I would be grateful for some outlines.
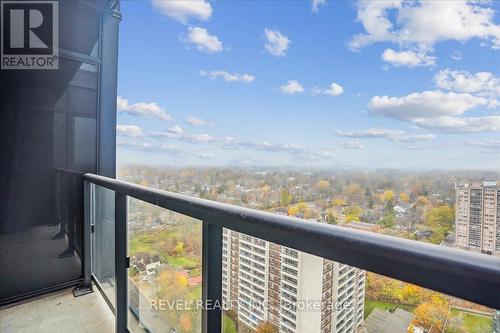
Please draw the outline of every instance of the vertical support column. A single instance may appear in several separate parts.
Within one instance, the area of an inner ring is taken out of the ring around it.
[[[100,69],[99,95],[98,132],[98,174],[113,178],[116,176],[116,135],[117,113],[116,109],[117,89],[118,53],[118,47],[119,25],[121,17],[119,12],[112,11],[102,15],[101,24],[100,53],[101,64]]]
[[[89,287],[91,286],[91,253],[92,255],[91,247],[92,229],[91,231],[92,215],[92,202],[90,184],[87,180],[83,182],[84,200],[84,209],[83,216],[84,214],[83,237],[83,248],[84,256],[83,260],[84,280],[84,286]]]
[[[218,333],[222,332],[222,244],[222,227],[211,224],[203,220],[202,256],[202,298],[205,308],[202,313],[202,333]]]
[[[115,266],[116,288],[116,333],[123,333],[127,332],[127,319],[128,299],[127,295],[128,291],[127,278],[127,196],[121,193],[115,192]]]

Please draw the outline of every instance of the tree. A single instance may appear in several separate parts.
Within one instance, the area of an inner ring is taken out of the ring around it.
[[[327,214],[327,220],[328,224],[332,224],[334,225],[338,224],[337,219],[333,213],[334,212],[328,211]]]
[[[423,214],[423,208],[418,206],[414,204],[408,210],[402,219],[402,224],[406,232],[406,238],[410,238],[413,233],[417,230],[417,225],[422,222]]]
[[[375,199],[374,201],[373,195],[370,195],[368,198],[368,207],[369,209],[373,209],[375,204]]]
[[[129,276],[130,275],[132,277],[137,277],[135,276],[139,275],[139,271],[137,267],[133,266],[130,270]]]
[[[349,206],[351,207],[347,207],[344,209],[344,213],[346,216],[346,222],[359,221],[360,221],[360,217],[363,213],[364,212],[362,208],[358,206]]]
[[[392,190],[386,190],[383,195],[383,200],[386,202],[392,201],[394,197],[394,191]]]
[[[267,194],[271,189],[271,187],[267,184],[266,184],[261,188],[261,192],[264,194]]]
[[[327,180],[321,180],[317,182],[315,186],[316,189],[321,192],[325,192],[329,190],[331,187],[331,185],[329,181]]]
[[[175,253],[179,256],[184,254],[184,243],[182,242],[178,242],[175,247],[174,249]]]
[[[297,205],[298,210],[302,213],[306,213],[305,212],[308,208],[308,207],[307,203],[303,202],[299,202]]]
[[[346,217],[346,222],[354,222],[352,221],[358,222],[360,221],[360,217],[358,215],[352,214],[347,214]]]
[[[291,216],[296,215],[299,211],[297,207],[298,206],[291,206],[288,210],[288,215]]]
[[[281,206],[288,206],[290,203],[292,199],[292,197],[288,189],[289,188],[283,187],[280,193],[280,202]]]
[[[180,325],[184,333],[185,332],[192,332],[193,323],[193,319],[190,313],[189,312],[185,312],[180,315]]]
[[[344,200],[340,198],[334,198],[332,201],[332,205],[334,206],[341,207],[345,206],[345,200]]]
[[[390,228],[394,226],[395,224],[395,217],[393,212],[391,212],[387,214],[380,220],[380,223],[383,227],[388,228]]]
[[[304,218],[307,219],[313,219],[317,218],[318,214],[317,212],[312,209],[309,209],[309,208],[304,211]]]
[[[257,326],[255,333],[278,333],[278,331],[274,325],[273,325],[269,322],[264,322]]]
[[[357,216],[358,219],[356,220],[359,220],[359,218],[363,213],[364,212],[362,208],[358,206],[349,206],[351,207],[346,207],[344,210],[344,214],[349,215]]]
[[[419,206],[426,206],[430,204],[430,202],[428,198],[424,196],[419,196],[417,199],[416,204]]]
[[[444,296],[436,293],[430,297],[430,300],[419,305],[414,311],[415,317],[412,323],[417,326],[421,326],[428,329],[433,328],[435,332],[442,332],[444,324],[446,323],[448,316],[449,309],[449,305],[447,301]]]
[[[433,228],[437,228],[441,227],[447,229],[451,229],[453,225],[454,217],[454,211],[450,206],[442,205],[444,206],[434,207],[428,212],[426,216],[425,223],[428,227]]]
[[[410,200],[410,199],[409,195],[405,192],[401,192],[399,196],[400,201],[404,203],[408,203]]]
[[[454,217],[454,212],[452,208],[448,206],[444,205],[443,206],[435,207],[428,211],[427,215],[426,213],[425,223],[433,232],[433,236],[429,239],[431,243],[440,244],[446,237],[453,227]]]
[[[219,195],[224,193],[227,189],[226,183],[225,185],[224,183],[220,185],[216,188],[216,194]]]
[[[358,184],[352,184],[346,187],[345,191],[347,200],[350,204],[355,203],[361,203],[362,200],[364,196],[364,191],[360,185]]]

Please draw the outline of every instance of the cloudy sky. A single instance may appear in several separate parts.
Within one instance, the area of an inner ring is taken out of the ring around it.
[[[118,109],[118,160],[120,164],[185,165],[244,165],[435,169],[500,169],[500,2],[476,1],[387,1],[359,2],[315,0],[311,1],[256,1],[154,0],[150,1],[123,1],[121,7],[123,18],[120,30]]]

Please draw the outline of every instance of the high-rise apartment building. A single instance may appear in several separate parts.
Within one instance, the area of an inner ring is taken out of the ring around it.
[[[237,314],[238,322],[251,330],[264,322],[269,322],[281,333],[335,333],[352,332],[363,322],[365,286],[365,271],[360,269],[301,252],[229,230],[224,230],[223,239],[223,302]]]
[[[494,182],[484,182],[480,184],[460,183],[456,185],[455,237],[455,245],[461,248],[488,254],[500,255],[500,187]]]

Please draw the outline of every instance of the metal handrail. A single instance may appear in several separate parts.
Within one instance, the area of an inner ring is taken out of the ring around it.
[[[85,174],[84,179],[89,182],[148,203],[186,215],[221,228],[226,228],[328,259],[340,262],[399,280],[411,283],[453,296],[494,308],[500,309],[500,258],[488,255],[481,254],[374,233],[328,225],[241,207],[146,187],[118,180],[92,174]]]

